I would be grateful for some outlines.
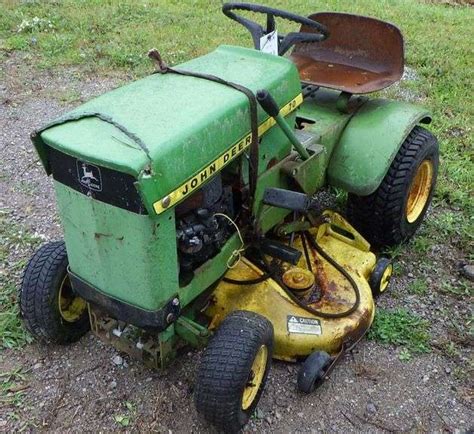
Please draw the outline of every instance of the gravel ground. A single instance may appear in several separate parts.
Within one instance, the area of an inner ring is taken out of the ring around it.
[[[406,291],[410,280],[419,277],[428,278],[430,286],[437,287],[436,276],[448,274],[454,283],[459,277],[456,264],[464,257],[462,253],[441,244],[426,253],[433,261],[433,272],[426,276],[417,268],[417,257],[403,257],[403,276],[397,278],[390,293],[379,300],[382,307],[404,307],[430,320],[434,344],[431,353],[414,357],[410,362],[399,361],[399,348],[382,346],[376,342],[364,340],[350,354],[346,354],[327,382],[314,394],[305,397],[296,391],[297,365],[274,362],[266,390],[256,413],[245,432],[328,432],[473,431],[472,386],[464,376],[454,374],[466,366],[470,355],[469,344],[459,335],[453,336],[448,323],[466,323],[470,307],[460,299],[437,294],[433,291],[421,298]],[[195,413],[192,396],[195,367],[201,353],[194,351],[184,354],[165,372],[156,372],[104,345],[92,335],[87,335],[78,342],[68,347],[48,346],[33,343],[22,349],[4,351],[0,358],[0,372],[22,369],[26,376],[20,383],[24,397],[16,404],[0,404],[0,430],[54,431],[63,432],[127,430],[149,432],[213,432]],[[82,77],[77,70],[64,70],[46,73],[29,66],[16,55],[4,60],[2,67],[6,81],[0,85],[0,150],[1,154],[0,207],[6,218],[45,240],[61,238],[61,231],[56,214],[51,180],[45,176],[29,141],[31,131],[83,101],[114,87],[127,77]],[[13,248],[3,271],[14,272],[8,267],[31,254],[30,248]],[[454,339],[461,341],[459,354],[452,358],[437,348]]]

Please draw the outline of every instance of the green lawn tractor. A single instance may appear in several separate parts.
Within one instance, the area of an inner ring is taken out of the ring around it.
[[[27,264],[20,292],[21,313],[28,330],[43,341],[64,344],[75,341],[91,329],[99,338],[155,367],[166,367],[186,344],[205,348],[198,367],[194,394],[197,411],[220,430],[237,431],[248,421],[264,389],[272,359],[301,363],[297,384],[307,394],[323,382],[340,357],[363,337],[374,319],[374,297],[387,290],[393,266],[387,258],[377,258],[370,246],[394,245],[410,238],[421,224],[432,197],[438,169],[438,146],[435,137],[420,125],[431,121],[428,111],[407,103],[360,96],[389,86],[401,78],[403,71],[403,39],[397,27],[376,19],[340,13],[317,13],[307,18],[256,4],[228,3],[222,7],[226,16],[249,29],[256,49],[226,46],[172,68],[166,64],[166,55],[152,49],[149,54],[157,70],[149,76],[95,98],[31,135],[47,174],[52,175],[65,239],[42,246]],[[347,191],[347,219],[323,207],[315,194],[326,185]],[[276,17],[298,23],[300,30],[281,36],[276,30]],[[256,23],[250,13],[265,15],[266,26]]]

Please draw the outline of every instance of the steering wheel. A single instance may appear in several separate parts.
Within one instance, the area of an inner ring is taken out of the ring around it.
[[[307,26],[318,31],[318,33],[291,32],[281,38],[279,42],[279,55],[281,56],[287,52],[293,45],[297,43],[320,42],[328,37],[329,33],[326,27],[315,20],[284,11],[257,4],[243,3],[235,3],[225,3],[222,8],[223,13],[228,17],[242,25],[248,29],[252,36],[255,48],[260,50],[260,38],[274,31],[276,26],[274,16]],[[256,13],[266,14],[267,18],[266,30],[260,24],[236,14],[233,10],[239,10],[248,11]]]

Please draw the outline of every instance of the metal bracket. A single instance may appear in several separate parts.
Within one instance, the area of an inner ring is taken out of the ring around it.
[[[189,318],[184,316],[180,316],[177,320],[175,324],[175,330],[179,337],[180,337],[191,345],[197,348],[200,348],[206,345],[209,338],[210,334],[209,330],[205,327],[193,321]]]
[[[166,330],[160,333],[156,334],[149,333],[140,328],[115,319],[110,317],[100,309],[89,304],[89,314],[92,332],[101,340],[107,344],[112,346],[119,351],[129,354],[133,358],[140,360],[147,366],[154,369],[164,369],[171,363],[175,356],[175,345],[177,336],[175,332],[174,325],[170,325]]]

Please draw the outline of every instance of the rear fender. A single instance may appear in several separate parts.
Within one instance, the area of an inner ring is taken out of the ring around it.
[[[404,102],[376,99],[367,101],[352,118],[343,132],[340,140],[331,157],[328,168],[328,183],[352,193],[363,196],[373,193],[381,183],[400,147],[412,129],[419,123],[427,124],[431,122],[431,116],[424,108]]]

